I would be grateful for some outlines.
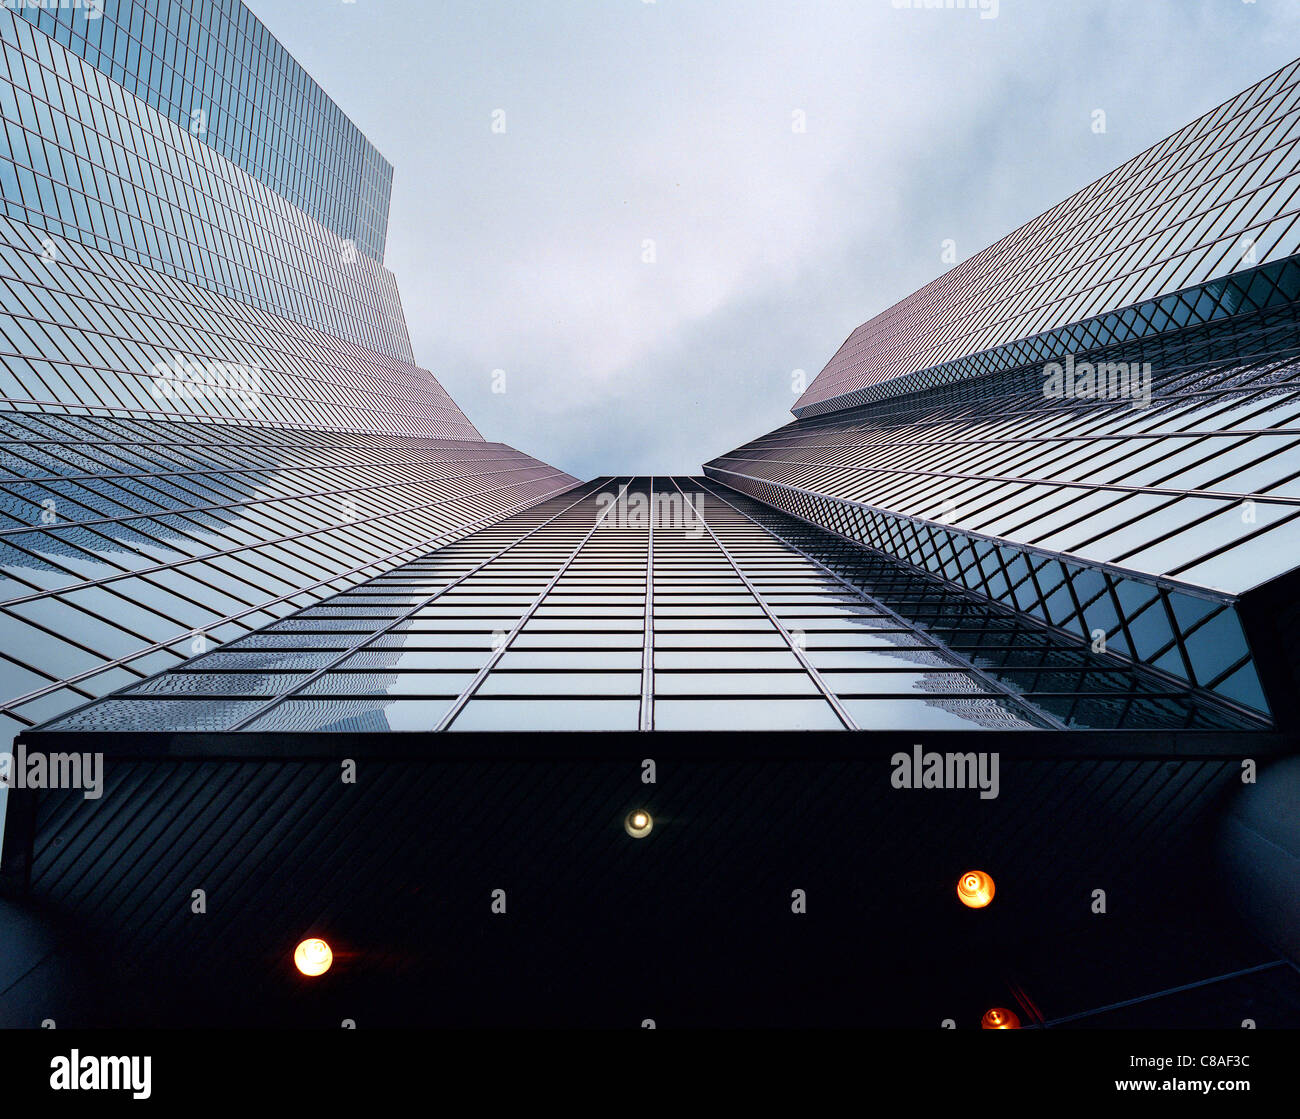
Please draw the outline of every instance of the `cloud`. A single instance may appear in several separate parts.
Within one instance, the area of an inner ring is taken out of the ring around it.
[[[396,166],[388,264],[398,275],[415,350],[484,432],[579,474],[694,472],[704,460],[789,420],[792,370],[819,371],[854,326],[940,274],[940,241],[951,237],[966,257],[1291,58],[1300,14],[1272,5],[1003,0],[995,21],[967,11],[897,11],[885,0],[792,4],[767,1],[552,3],[337,4],[334,0],[254,0],[252,7]],[[1094,108],[1107,111],[1106,135],[1089,129]],[[489,130],[495,109],[506,110],[506,133]],[[490,391],[495,368],[507,373],[505,394]]]

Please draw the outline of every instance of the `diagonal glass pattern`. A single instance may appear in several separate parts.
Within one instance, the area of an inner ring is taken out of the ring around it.
[[[53,721],[45,730],[281,732],[800,729],[981,730],[1124,728],[1253,729],[1266,725],[1258,716],[1188,689],[1031,618],[993,607],[969,592],[700,478],[606,478],[549,500],[296,613],[173,670]]]
[[[928,376],[944,378],[972,375],[995,361],[1014,361],[1016,352],[1073,323],[1098,338],[1067,347],[1093,349],[1105,334],[1158,333],[1194,320],[1172,293],[1197,291],[1210,282],[1276,262],[1300,252],[1300,64],[1299,60],[1274,73],[1081,190],[856,329],[794,405],[795,415],[809,417],[864,402],[891,389],[871,389],[901,377],[914,388]]]
[[[0,711],[12,726],[30,726],[58,710],[232,641],[277,618],[575,484],[573,478],[498,443],[337,435],[324,447],[314,434],[208,424],[84,418],[0,412],[0,611],[7,639],[0,655]]]
[[[206,144],[342,238],[355,240],[359,250],[373,259],[383,261],[392,175],[391,166],[243,3],[218,0],[66,0],[5,5],[44,34],[20,40],[52,53],[56,43],[100,72],[108,80],[176,124],[201,136]]]
[[[76,241],[408,362],[413,358],[394,279],[376,258],[357,251],[355,244],[306,215],[247,172],[219,156],[197,135],[154,110],[5,8],[0,7],[0,198],[9,217],[33,227],[25,242],[47,261],[59,261]]]

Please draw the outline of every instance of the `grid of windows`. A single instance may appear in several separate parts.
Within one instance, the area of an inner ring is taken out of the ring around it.
[[[79,406],[134,414],[200,416],[243,422],[468,439],[481,436],[429,372],[406,362],[75,242],[64,243],[57,255],[46,254],[39,231],[0,217],[0,394],[12,402],[58,410]]]
[[[1260,712],[1268,710],[1252,651],[1234,606],[1155,580],[1142,580],[926,524],[890,516],[863,506],[768,483],[731,478],[730,482],[745,493],[914,565],[919,570],[941,575],[957,587],[972,590],[1114,652],[1121,653],[1194,687],[1201,687]]]
[[[1288,331],[1234,332],[1229,346],[1238,356],[1152,369],[1149,399],[1045,398],[1041,368],[971,381],[941,394],[923,393],[786,426],[716,460],[706,469],[730,484],[765,481],[869,507],[873,510],[970,534],[1221,592],[1237,595],[1290,569],[1300,512],[1300,338]],[[1114,355],[1136,366],[1146,354],[1139,352]]]
[[[903,565],[701,479],[603,479],[542,503],[225,645],[219,650],[55,720],[47,730],[256,732],[628,730],[1014,730],[1081,727],[1253,728],[1264,722],[1087,646],[1029,619],[1014,619]]]
[[[1268,708],[1234,605],[1239,596],[1292,570],[1300,519],[1300,343],[1292,310],[1184,332],[1181,348],[1165,342],[1160,354],[1168,364],[1152,372],[1150,401],[1044,398],[1042,368],[1022,369],[793,423],[706,465],[706,475],[1083,637],[1103,636],[1110,649],[1260,711]],[[1136,363],[1149,354],[1121,349],[1105,356]]]
[[[0,551],[6,624],[31,630],[30,656],[8,655],[1,713],[20,727],[191,731],[1205,728],[1267,726],[1268,710],[1234,597],[1288,568],[1287,535],[1300,517],[1300,263],[1281,254],[1283,228],[1253,239],[1249,264],[1227,278],[1205,252],[1140,288],[1144,300],[1127,311],[1060,323],[1083,304],[1040,299],[1047,269],[1074,278],[1079,253],[1093,261],[1094,312],[1139,289],[1117,288],[1109,239],[1143,240],[1152,216],[1205,212],[1178,235],[1186,247],[1223,241],[1223,229],[1251,230],[1282,192],[1261,192],[1289,175],[1300,108],[1290,68],[1012,236],[952,290],[980,316],[984,280],[1023,303],[1031,294],[1052,330],[1025,338],[1027,303],[1014,332],[975,354],[935,325],[903,324],[946,360],[854,409],[803,419],[719,460],[703,479],[574,479],[500,445],[486,443],[430,374],[393,353],[410,353],[396,288],[376,261],[330,259],[338,241],[306,214],[77,56],[0,10],[0,39],[11,82],[0,81],[0,181],[14,217],[0,219]],[[1143,408],[1127,400],[1045,399],[1037,366],[1075,352],[1127,363],[1158,355],[1160,367]],[[1038,277],[1003,282],[1033,253]],[[131,219],[105,237],[104,215],[113,209]],[[891,343],[868,341],[880,360],[897,358]]]
[[[999,371],[1023,368],[1026,364],[1060,362],[1078,354],[1140,341],[1145,349],[1156,349],[1171,341],[1182,345],[1182,331],[1222,322],[1239,315],[1252,316],[1263,310],[1293,309],[1300,294],[1300,257],[1291,257],[1178,292],[922,370],[846,392],[829,404],[794,408],[795,415],[808,418]]]
[[[58,256],[70,240],[82,242],[407,361],[413,357],[393,277],[375,260],[350,248],[340,238],[181,128],[6,10],[0,9],[0,193],[8,215],[34,227],[45,255]]]
[[[391,166],[245,5],[235,0],[34,0],[12,0],[4,5],[165,117],[189,130],[202,112],[205,143],[343,238],[355,239],[359,250],[377,261],[383,261],[392,175]]]
[[[11,734],[82,701],[236,640],[265,624],[575,484],[575,479],[501,444],[335,434],[324,442],[313,432],[228,425],[0,412],[0,622],[6,637],[0,656],[0,713]]]
[[[1021,758],[1006,773],[1010,814],[949,797],[939,829],[930,802],[896,795],[878,768],[880,736],[799,735],[784,740],[795,753],[844,749],[833,762],[691,761],[643,807],[682,832],[645,865],[651,883],[690,879],[705,851],[735,880],[719,945],[739,926],[773,927],[763,888],[775,863],[833,865],[819,896],[850,898],[862,860],[904,867],[847,916],[867,931],[908,912],[918,879],[944,882],[963,835],[976,838],[1002,882],[1046,884],[1039,915],[1076,891],[1058,885],[1099,858],[1125,882],[1134,850],[1178,850],[1237,771],[1237,750],[1279,750],[1247,640],[1236,596],[1285,570],[1300,504],[1296,380],[1300,357],[1293,261],[1272,259],[1231,279],[974,359],[832,417],[806,418],[709,465],[706,478],[573,478],[480,436],[426,372],[260,304],[150,267],[141,247],[42,254],[38,230],[0,218],[0,329],[7,408],[0,413],[0,719],[30,746],[103,748],[112,759],[102,800],[71,790],[15,790],[6,877],[100,928],[129,986],[190,988],[207,943],[248,947],[209,984],[243,992],[287,930],[326,916],[372,975],[398,988],[447,986],[392,936],[395,914],[427,899],[414,939],[449,936],[442,890],[423,888],[451,866],[450,889],[477,889],[480,868],[510,866],[522,885],[568,877],[573,893],[652,897],[610,848],[631,795],[616,745],[563,734],[561,750],[582,761],[500,762],[479,731],[880,731],[909,743],[957,732],[1001,751],[1151,752],[1160,760]],[[1044,398],[1035,360],[1074,351],[1120,360],[1160,358],[1150,406]],[[211,0],[196,11],[224,15],[219,73],[273,121],[236,30],[247,13],[235,0]],[[438,731],[437,736],[365,741],[378,776],[341,797],[329,734]],[[261,931],[187,920],[156,900],[193,881],[225,885],[221,912]],[[256,367],[255,384],[150,373],[166,357]],[[159,72],[141,54],[142,88],[166,92],[209,73],[191,59]],[[1178,171],[1220,140],[1214,124],[1166,154]],[[544,786],[557,829],[516,828]],[[118,27],[149,39],[140,4],[109,2]],[[360,839],[362,856],[321,860],[321,835]],[[120,79],[136,58],[128,41],[94,62]],[[178,24],[174,2],[156,0],[155,46]],[[484,932],[472,920],[449,932],[472,955]],[[935,923],[926,913],[896,935],[900,949]],[[269,149],[246,141],[244,156],[270,175]],[[444,800],[418,845],[405,834]],[[825,860],[826,836],[840,836],[845,859]],[[1163,864],[1137,878],[1178,881]],[[1124,187],[1116,204],[1151,211]],[[813,982],[840,983],[834,959]],[[1080,214],[1076,237],[1096,248]]]
[[[414,366],[395,280],[380,264],[387,209],[387,164],[356,172],[382,194],[359,191],[350,160],[374,151],[286,57],[277,64],[263,31],[257,53],[246,50],[247,11],[232,0],[200,4],[196,21],[223,38],[205,57],[168,59],[171,71],[130,55],[140,77],[124,89],[116,59],[148,10],[173,27],[179,5],[108,3],[98,24],[104,36],[67,49],[32,26],[64,32],[85,10],[67,9],[27,21],[0,4],[0,500],[0,751],[14,732],[247,635],[264,625],[573,487],[577,479],[500,444],[487,443],[428,371]],[[202,137],[177,124],[173,109],[215,103]],[[285,74],[309,99],[280,100]],[[269,60],[280,68],[270,86],[253,72]],[[374,210],[355,234],[357,207]],[[252,133],[227,127],[236,112]],[[340,232],[360,237],[355,253]]]
[[[859,390],[950,363],[948,373],[960,372],[958,361],[1008,344],[1294,255],[1300,247],[1300,64],[1299,60],[1259,82],[1018,229],[856,329],[796,403],[795,414],[808,417],[863,402]]]

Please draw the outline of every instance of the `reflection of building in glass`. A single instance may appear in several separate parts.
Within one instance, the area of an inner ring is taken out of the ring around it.
[[[0,993],[0,1024],[42,1021],[59,967],[97,997],[59,1014],[59,1024],[598,1024],[860,1024],[881,1005],[900,1026],[976,1025],[992,1006],[1029,1024],[1297,1025],[1300,993],[1275,884],[1254,890],[1264,933],[1253,937],[1202,889],[1215,816],[1246,770],[1296,750],[1300,364],[1300,63],[1269,77],[859,328],[795,405],[796,421],[706,464],[702,477],[573,477],[482,436],[412,353],[394,279],[383,267],[391,168],[240,3],[119,2],[90,27],[79,9],[0,11],[0,390],[1,715],[29,755],[104,756],[102,796],[32,785],[9,792],[2,883],[76,929]],[[1265,796],[1228,818],[1239,880],[1267,866],[1287,841]],[[976,866],[998,884],[976,908],[954,889]]]
[[[430,373],[414,365],[394,278],[382,266],[391,168],[242,4],[133,3],[88,7],[0,9],[0,200],[0,436],[4,449],[0,496],[0,626],[0,711],[8,737],[84,701],[181,662],[575,483],[569,476],[481,436]]]
[[[1295,678],[1272,603],[1292,600],[1300,526],[1300,441],[1294,396],[1300,362],[1300,62],[1261,81],[856,329],[795,404],[796,421],[706,465],[709,478],[867,546],[1005,609],[1007,616],[1041,622],[1120,663],[1137,664],[1240,711],[1295,726]]]
[[[49,724],[52,731],[218,732],[735,730],[1011,730],[1083,728],[1262,728],[1266,720],[1122,659],[1102,655],[1032,616],[1017,616],[940,579],[704,479],[605,478],[546,501],[124,691]],[[677,510],[693,509],[689,525]]]

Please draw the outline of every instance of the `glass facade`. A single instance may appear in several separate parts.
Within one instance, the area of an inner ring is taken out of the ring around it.
[[[250,634],[271,622],[574,486],[577,479],[481,435],[429,371],[414,365],[396,283],[381,265],[391,169],[240,3],[108,3],[95,7],[0,6],[0,483],[0,753],[14,734],[94,698]]]
[[[1300,249],[1300,69],[1299,60],[1274,73],[1081,190],[856,329],[795,404],[795,415],[812,416],[866,401],[871,389],[904,377],[895,391],[916,387],[915,375],[947,365],[952,374],[972,355],[996,356],[998,347],[1148,302],[1297,254]],[[1155,326],[1140,319],[1123,325],[1121,336],[1182,326],[1162,312]]]
[[[6,640],[0,654],[0,713],[11,733],[49,718],[55,712],[247,635],[259,627],[574,483],[572,478],[498,443],[334,434],[324,443],[319,432],[200,423],[12,412],[0,414],[0,616]]]
[[[47,731],[242,732],[769,730],[997,730],[1112,728],[1253,729],[1264,720],[1177,687],[1121,658],[1093,654],[1040,621],[1006,615],[898,562],[700,478],[605,478],[544,502],[407,563],[48,724]]]
[[[45,34],[19,40],[52,51],[55,42],[92,66],[109,81],[200,138],[221,155],[343,239],[353,240],[361,254],[383,261],[393,168],[240,0],[61,0],[54,2],[12,0],[4,6]]]
[[[1288,573],[1299,514],[1300,259],[1285,252],[1298,83],[1294,66],[1273,76],[1032,222],[883,317],[941,362],[921,366],[870,323],[851,340],[856,369],[876,369],[846,390],[843,350],[796,406],[797,421],[707,464],[704,478],[603,478],[585,485],[501,446],[409,441],[482,438],[429,374],[402,361],[82,243],[64,264],[12,252],[14,305],[31,309],[44,334],[10,362],[11,399],[85,418],[122,414],[172,432],[180,415],[295,433],[231,438],[299,466],[300,433],[329,432],[332,453],[361,440],[378,464],[420,455],[425,470],[399,494],[357,464],[342,490],[392,496],[406,531],[381,536],[381,567],[366,566],[365,545],[328,543],[347,585],[313,567],[309,601],[286,578],[268,608],[224,598],[197,652],[168,651],[138,624],[132,655],[49,729],[153,733],[447,731],[1269,728],[1275,715],[1240,599]],[[1046,393],[1043,372],[1051,361],[1135,374],[1123,398]],[[61,556],[62,528],[28,528],[37,510],[58,497],[15,489],[14,556]],[[194,355],[257,371],[252,381],[182,375],[157,313],[183,328]],[[137,577],[80,570],[69,555],[64,596]],[[1010,298],[1016,333],[961,333]],[[63,672],[15,693],[14,711],[38,712]],[[209,561],[166,554],[145,571],[184,579]],[[125,509],[80,502],[124,533],[138,532]],[[4,607],[19,615],[50,588],[24,585]],[[111,295],[112,320],[85,297],[90,275]],[[1240,261],[1206,249],[1245,236],[1252,248]],[[213,503],[247,518],[261,491]],[[1081,259],[1091,259],[1088,302],[1075,299]],[[1151,243],[1168,249],[1154,274],[1143,276]],[[146,285],[156,302],[137,316],[132,295]],[[459,496],[423,525],[417,511]],[[1029,260],[1038,279],[1008,285]],[[305,534],[352,532],[349,522]],[[495,517],[471,515],[486,498]]]
[[[222,155],[188,127],[176,123],[5,8],[0,8],[0,193],[7,215],[32,227],[31,241],[47,257],[60,258],[70,242],[79,242],[406,361],[413,358],[394,279],[380,261],[296,207],[291,200]]]
[[[1180,349],[1167,342],[1152,364],[1150,406],[1135,407],[1132,400],[1044,399],[1042,366],[984,377],[797,422],[709,463],[707,475],[1092,642],[1100,635],[1109,649],[1263,712],[1268,708],[1235,607],[1240,596],[1283,577],[1295,566],[1295,545],[1300,536],[1300,395],[1300,340],[1292,310],[1181,334]],[[1108,357],[1135,363],[1153,354],[1121,350]]]
[[[47,636],[9,664],[14,681],[2,710],[20,726],[149,732],[378,731],[1268,728],[1275,716],[1242,598],[1288,574],[1299,515],[1300,266],[1289,233],[1300,70],[1289,66],[1064,202],[857,332],[795,407],[798,420],[706,465],[704,478],[576,479],[483,438],[428,372],[412,365],[396,287],[374,258],[339,254],[336,232],[265,176],[274,161],[248,142],[239,161],[178,123],[165,75],[184,91],[208,83],[203,53],[181,53],[128,92],[103,56],[39,26],[0,10],[9,81],[0,83],[13,166],[10,218],[0,220],[9,478],[1,531],[12,587],[0,611]],[[221,17],[234,105],[271,99],[256,75],[275,51],[232,2],[198,8],[191,29]],[[1045,392],[1048,362],[1135,374],[1123,399]],[[106,627],[101,656],[57,636],[64,610]],[[277,151],[328,195],[346,182],[303,157],[290,129]],[[109,6],[103,26],[141,38],[137,5]],[[122,199],[120,235],[108,237],[92,197]],[[195,228],[193,254],[157,234]],[[51,212],[66,212],[67,240],[49,239]],[[167,38],[177,17],[167,6],[149,26]]]
[[[1291,222],[1300,70],[1287,67],[858,330],[796,406],[796,421],[706,464],[702,476],[576,478],[482,435],[429,372],[414,365],[395,282],[382,266],[390,169],[237,0],[104,2],[101,8],[0,11],[0,752],[102,761],[98,788],[30,783],[9,789],[0,888],[59,912],[106,966],[100,1007],[57,1016],[65,1024],[309,1025],[637,1023],[861,1025],[863,1006],[890,1006],[890,1024],[932,1028],[1016,1003],[1035,1027],[1104,1016],[1223,978],[1196,1025],[1298,1019],[1293,969],[1218,915],[1204,890],[1206,823],[1242,781],[1242,757],[1267,762],[1295,748],[1300,457],[1300,259]],[[340,951],[324,1001],[306,997],[288,963],[301,936],[326,936]],[[972,926],[952,887],[975,865],[999,881],[995,923]],[[54,952],[14,983],[37,991],[22,1026],[46,1020]],[[1125,393],[1049,392],[1052,363]],[[1098,938],[1098,887],[1120,900]],[[925,751],[954,779],[930,785]],[[900,756],[918,780],[893,780]]]
[[[705,464],[706,477],[881,553],[1074,641],[1079,649],[1116,657],[1261,718],[1290,706],[1288,683],[1266,685],[1279,638],[1252,604],[1271,598],[1295,569],[1300,517],[1300,62],[1265,79],[1032,221],[855,331],[794,406],[796,421]]]
[[[54,255],[43,249],[40,230],[0,217],[0,388],[11,406],[66,412],[95,412],[166,418],[208,418],[230,422],[465,439],[482,437],[428,371],[384,353],[75,242],[64,242]]]

